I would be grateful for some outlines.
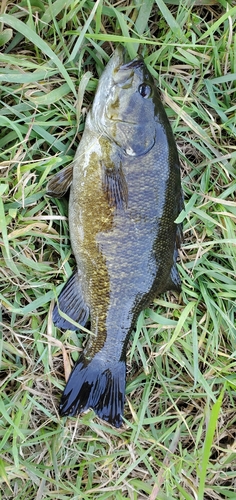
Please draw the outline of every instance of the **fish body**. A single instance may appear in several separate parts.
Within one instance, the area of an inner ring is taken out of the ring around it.
[[[170,125],[154,82],[142,59],[138,58],[128,63],[124,63],[123,52],[116,50],[100,79],[92,108],[87,117],[84,132],[75,157],[69,204],[69,223],[71,243],[78,267],[61,292],[53,313],[53,321],[58,327],[76,329],[74,325],[60,315],[59,309],[81,325],[85,325],[90,315],[92,333],[68,380],[60,405],[60,415],[76,415],[90,408],[94,409],[98,416],[116,427],[121,426],[125,397],[126,349],[128,340],[139,314],[158,295],[170,289],[180,290],[180,280],[176,266],[176,260],[181,238],[181,226],[176,224],[175,220],[183,207],[178,154]],[[51,180],[49,190],[50,194],[56,194]]]

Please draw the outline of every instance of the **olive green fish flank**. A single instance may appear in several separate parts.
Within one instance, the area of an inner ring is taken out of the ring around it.
[[[50,195],[64,192],[70,183],[69,224],[72,249],[76,259],[77,269],[63,289],[53,312],[53,321],[57,327],[76,329],[74,325],[60,316],[60,311],[83,326],[90,315],[91,335],[68,380],[60,402],[60,415],[73,416],[92,408],[98,416],[115,427],[121,427],[124,408],[126,372],[126,347],[139,314],[159,294],[171,289],[179,291],[181,286],[176,262],[182,238],[182,226],[174,223],[183,206],[178,154],[172,131],[154,81],[143,60],[139,58],[127,63],[123,52],[118,49],[110,60],[99,81],[92,108],[86,119],[85,129],[73,163],[73,175],[56,174],[49,184]]]

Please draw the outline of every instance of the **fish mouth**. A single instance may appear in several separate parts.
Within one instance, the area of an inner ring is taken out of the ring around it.
[[[119,61],[116,68],[115,69],[116,72],[121,71],[130,71],[141,68],[144,66],[144,61],[142,57],[143,56],[138,56],[130,61],[131,60],[127,61],[127,52],[123,49],[117,49],[117,50],[116,54]]]
[[[144,65],[144,61],[142,57],[140,56],[138,56],[138,57],[131,61],[123,64],[119,67],[119,70],[123,70],[136,69],[142,68]]]
[[[131,86],[133,77],[135,72],[138,72],[143,69],[144,65],[144,61],[140,56],[128,62],[125,62],[124,59],[126,55],[124,52],[119,50],[115,54],[115,63],[113,69],[112,79],[113,81],[113,85],[117,85],[121,87],[124,85]],[[123,87],[126,88],[126,86]]]
[[[120,46],[118,47],[117,47],[113,54],[112,58],[114,61],[114,70],[116,71],[133,69],[142,67],[144,65],[144,61],[142,56],[140,55],[136,56],[135,58],[130,61],[128,58],[129,57],[127,53],[126,49],[121,46]]]
[[[133,83],[135,77],[135,73],[143,73],[144,61],[142,57],[138,56],[134,59],[130,61],[127,61],[128,54],[122,47],[118,47],[115,51],[113,55],[113,67],[111,77],[111,82],[109,92],[109,96],[107,93],[107,102],[105,106],[105,111],[106,117],[114,123],[118,123],[121,122],[131,126],[132,125],[138,125],[132,121],[117,118],[116,110],[117,104],[121,90],[132,89]]]

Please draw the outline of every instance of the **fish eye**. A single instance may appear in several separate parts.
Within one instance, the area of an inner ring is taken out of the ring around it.
[[[151,85],[145,84],[147,83],[143,83],[139,86],[138,90],[142,97],[144,98],[148,98],[151,94],[152,90],[150,86]]]

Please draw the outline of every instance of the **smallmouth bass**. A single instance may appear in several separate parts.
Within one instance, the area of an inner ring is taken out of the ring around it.
[[[156,296],[170,289],[179,291],[181,286],[176,261],[182,237],[182,227],[174,222],[183,207],[178,153],[172,131],[153,79],[143,60],[139,57],[128,63],[124,62],[123,52],[118,48],[107,65],[99,81],[92,108],[87,116],[84,132],[75,157],[73,168],[67,167],[53,177],[48,184],[48,195],[61,197],[70,185],[69,216],[70,239],[77,265],[76,269],[63,288],[53,312],[53,322],[59,328],[75,330],[75,326],[60,315],[60,311],[84,327],[90,315],[92,333],[69,378],[60,402],[60,414],[74,416],[90,408],[102,419],[116,427],[121,427],[124,407],[126,370],[126,349],[128,340],[140,312],[151,303]]]

